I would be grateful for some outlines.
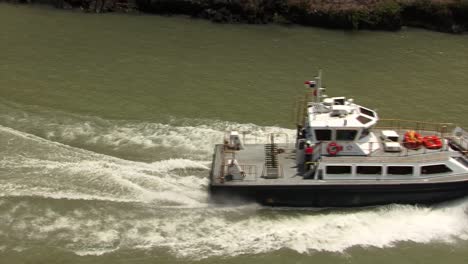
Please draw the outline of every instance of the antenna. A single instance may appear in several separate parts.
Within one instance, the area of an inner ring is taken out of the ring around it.
[[[320,68],[318,76],[315,77],[316,87],[316,97],[315,99],[316,103],[320,103],[321,99],[327,97],[327,95],[321,93],[325,90],[325,87],[322,86],[322,71]]]
[[[316,98],[316,103],[319,103],[320,101],[321,95],[321,91],[322,85],[321,80],[322,70],[320,69],[317,77],[315,77],[316,87],[316,95],[315,100]]]

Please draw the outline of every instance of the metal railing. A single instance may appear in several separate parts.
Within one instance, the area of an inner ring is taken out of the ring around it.
[[[465,129],[460,127],[457,127],[454,131],[453,135],[447,138],[449,138],[451,143],[458,149],[466,156],[468,156],[468,130]]]
[[[238,166],[241,168],[241,173],[243,177],[243,179],[236,180],[239,181],[255,181],[257,178],[257,166],[255,165],[247,165],[243,164]],[[222,175],[224,179],[228,174],[225,173],[227,172],[230,165],[229,164],[227,165],[223,165],[222,168]]]
[[[270,133],[266,136],[266,140],[267,144],[271,144],[274,143],[278,145],[285,144],[289,144],[289,136],[287,133],[281,132],[272,132],[274,133]],[[285,139],[282,141],[276,139],[283,137]]]
[[[384,129],[409,130],[414,130],[418,132],[429,131],[433,132],[437,132],[440,136],[444,136],[451,131],[456,127],[453,123],[439,123],[419,121],[414,120],[394,119],[379,119],[378,123],[375,128]]]
[[[262,177],[267,177],[272,176],[275,178],[283,178],[284,176],[284,172],[282,167],[280,164],[278,167],[274,168],[269,168],[269,167],[265,165],[263,166]],[[273,171],[277,171],[276,177],[274,177],[275,176],[269,174],[269,170]]]
[[[384,141],[375,141],[367,142],[368,146],[359,146],[366,156],[373,157],[394,157],[411,156],[422,155],[430,153],[444,152],[448,151],[448,145],[442,139],[442,146],[437,149],[429,149],[422,144],[418,148],[414,149],[406,147],[407,143],[413,143],[411,142],[399,141],[401,151],[384,151]],[[327,150],[328,144],[324,142],[316,148],[318,153],[314,152],[314,160],[321,156],[335,156],[329,154]],[[349,155],[346,150],[346,146],[343,149],[337,153],[337,157],[343,154],[348,157]]]
[[[296,125],[303,125],[304,123],[305,118],[307,115],[307,107],[309,102],[312,102],[313,95],[313,91],[307,91],[303,96],[299,96],[296,100],[295,102],[295,106],[293,112],[293,118],[295,122]]]
[[[240,136],[241,134],[241,139],[243,144],[267,144],[271,143],[271,136],[273,136],[276,144],[287,144],[292,143],[291,140],[290,135],[284,132],[274,132],[266,134],[256,135],[251,133],[253,132],[250,131],[239,131]],[[225,138],[226,140],[226,135]],[[279,139],[281,140],[276,140]]]

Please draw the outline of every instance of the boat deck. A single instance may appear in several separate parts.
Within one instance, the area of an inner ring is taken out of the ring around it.
[[[354,180],[332,179],[320,180],[304,179],[297,167],[295,160],[295,155],[293,145],[288,148],[283,148],[284,152],[278,155],[279,167],[279,178],[264,178],[266,174],[264,144],[246,145],[246,149],[235,152],[235,157],[245,173],[244,179],[238,180],[225,181],[221,180],[224,173],[227,162],[232,156],[234,152],[228,151],[224,152],[224,146],[220,144],[216,146],[216,157],[213,168],[211,183],[215,185],[221,184],[226,185],[290,185],[331,184],[378,184],[380,183],[391,184],[430,182],[467,180],[468,175],[460,175],[420,178],[410,178],[413,176],[408,176],[403,179],[388,179],[384,180],[376,179],[352,179]],[[414,163],[446,160],[450,156],[448,151],[433,151],[430,153],[408,156],[397,156],[396,152],[391,155],[373,157],[359,156],[351,157],[347,156],[343,157],[322,157],[322,162],[344,163],[348,164],[353,163],[368,162]]]
[[[466,181],[467,174],[449,175],[449,174],[425,176],[421,175],[416,176],[406,175],[401,175],[397,177],[384,177],[362,178],[350,176],[346,179],[335,179],[327,177],[323,179],[307,179],[304,175],[304,164],[296,165],[296,152],[294,143],[280,143],[276,144],[281,151],[277,156],[279,166],[275,168],[266,168],[266,158],[265,144],[246,144],[244,149],[238,151],[228,150],[221,144],[216,146],[213,164],[211,183],[213,185],[286,185],[335,184],[362,184],[367,183],[376,184],[383,183],[387,184],[392,183],[398,184],[405,183],[435,182],[440,181],[460,180],[460,176]],[[345,155],[329,156],[326,149],[327,143],[316,146],[314,155],[320,155],[319,162],[333,165],[368,164],[390,164],[406,166],[411,166],[423,163],[445,162],[452,156],[463,155],[464,151],[459,149],[460,143],[465,144],[467,135],[462,133],[456,137],[457,141],[451,136],[445,136],[453,143],[457,143],[458,150],[453,150],[445,140],[442,149],[428,149],[424,147],[417,149],[408,149],[402,146],[401,152],[384,152],[383,141],[380,137],[382,129],[373,129],[373,137],[374,141],[367,155]],[[231,159],[236,159],[245,176],[241,179],[226,179],[228,165]],[[432,131],[419,131],[422,136],[434,135],[443,136]],[[403,135],[404,130],[395,130],[398,134]],[[277,177],[271,177],[270,173],[277,174]],[[468,162],[467,157],[463,160]]]

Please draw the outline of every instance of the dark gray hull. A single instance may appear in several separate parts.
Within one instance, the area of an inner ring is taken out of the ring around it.
[[[244,185],[210,185],[211,196],[214,202],[223,203],[242,202],[255,202],[263,205],[276,206],[307,207],[355,207],[388,204],[392,203],[409,204],[429,204],[441,202],[463,197],[468,195],[468,180],[462,181],[427,183],[395,184],[365,184],[361,185],[351,184],[333,184],[299,185],[295,186],[289,185],[260,186]]]

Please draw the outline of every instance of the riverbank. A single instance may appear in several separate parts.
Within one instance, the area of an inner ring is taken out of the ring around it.
[[[468,31],[468,0],[337,0],[333,1],[321,0],[13,0],[13,2],[39,2],[52,4],[59,8],[71,9],[78,8],[86,12],[112,12],[116,11],[125,12],[137,11],[164,15],[181,14],[198,18],[202,18],[221,23],[248,23],[259,24],[277,22],[275,23],[297,24],[330,28],[345,29],[352,29],[397,30],[404,26],[411,26],[452,33],[460,33]]]

